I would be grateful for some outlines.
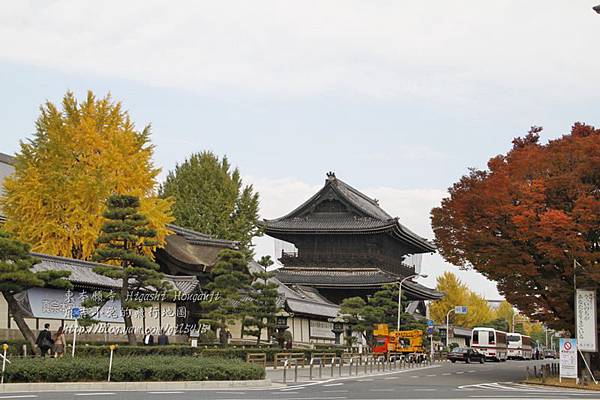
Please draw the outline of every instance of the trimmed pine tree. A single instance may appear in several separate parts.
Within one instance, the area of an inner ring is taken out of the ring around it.
[[[131,311],[150,306],[147,302],[140,302],[127,295],[139,292],[162,293],[171,290],[171,285],[164,281],[164,276],[159,270],[159,265],[154,262],[144,253],[144,249],[156,245],[156,232],[148,227],[148,221],[146,217],[139,213],[140,202],[138,197],[129,195],[112,195],[107,200],[107,208],[103,215],[106,220],[102,227],[102,232],[97,241],[98,245],[93,258],[97,262],[112,264],[94,267],[94,272],[121,281],[122,285],[115,297],[121,301],[122,312],[129,344],[136,345],[136,337],[133,327]],[[103,293],[103,298],[108,298],[109,293]]]
[[[15,321],[20,331],[24,337],[29,343],[32,349],[35,348],[35,344],[36,338],[26,323],[22,312],[14,296],[18,293],[31,288],[47,286],[57,288],[69,289],[73,286],[68,280],[64,279],[70,275],[70,271],[53,271],[33,272],[32,267],[40,261],[30,254],[30,246],[27,244],[14,239],[6,232],[0,230],[0,291],[7,302],[10,314]]]

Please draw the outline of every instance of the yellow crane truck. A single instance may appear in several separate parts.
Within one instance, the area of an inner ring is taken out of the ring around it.
[[[373,332],[375,343],[373,347],[373,353],[382,355],[386,357],[394,357],[399,356],[414,361],[421,362],[427,357],[423,345],[423,331],[419,330],[395,331],[390,332],[387,324],[378,324]]]

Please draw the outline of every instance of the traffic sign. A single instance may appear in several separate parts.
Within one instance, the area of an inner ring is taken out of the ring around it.
[[[559,378],[578,378],[577,369],[577,339],[570,339],[560,338],[560,371]]]
[[[432,326],[434,325],[434,322],[431,320],[427,320],[427,325],[431,327]]]
[[[81,314],[81,312],[80,308],[74,307],[71,311],[71,315],[73,319],[77,319],[80,318]]]
[[[455,314],[467,314],[468,312],[468,307],[466,306],[455,306]]]
[[[427,329],[427,335],[432,335],[433,333],[433,326],[428,326]]]

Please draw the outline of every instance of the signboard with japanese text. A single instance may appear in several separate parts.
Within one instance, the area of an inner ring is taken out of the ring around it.
[[[571,378],[578,379],[577,370],[577,339],[570,339],[560,338],[560,378]]]
[[[577,289],[576,296],[576,334],[578,349],[583,352],[594,352],[598,351],[597,340],[597,329],[596,298],[596,294],[595,290],[591,290]]]

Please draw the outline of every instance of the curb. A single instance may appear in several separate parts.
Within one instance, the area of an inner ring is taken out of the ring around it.
[[[591,392],[600,394],[600,390],[596,389],[591,389],[587,387],[579,387],[565,386],[544,382],[546,383],[538,382],[532,382],[528,381],[524,380],[526,381],[520,381],[520,383],[526,385],[534,387],[535,386],[539,386],[556,388],[565,389],[570,389],[576,391],[584,391],[588,393]]]
[[[233,381],[187,381],[165,382],[77,382],[55,383],[7,383],[0,385],[0,393],[33,392],[44,392],[48,391],[59,392],[82,391],[102,391],[106,390],[119,391],[175,390],[202,390],[225,389],[258,388],[267,388],[274,386],[269,378],[261,380]]]

